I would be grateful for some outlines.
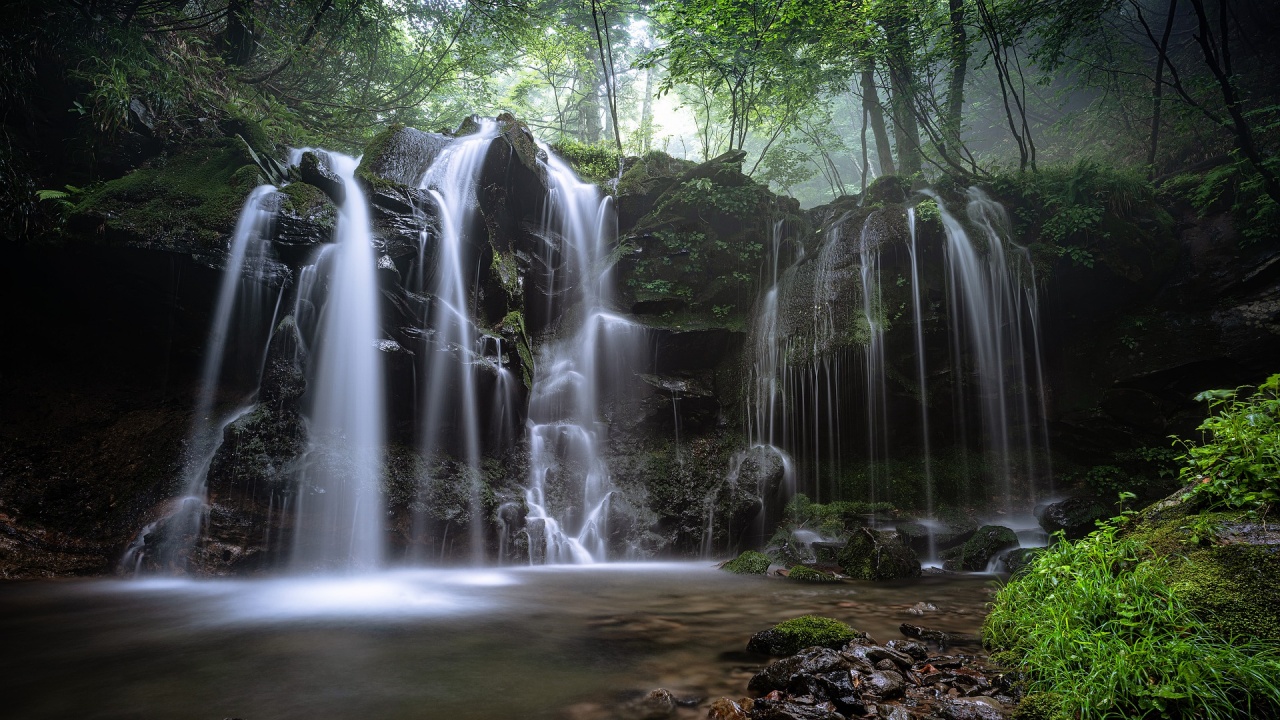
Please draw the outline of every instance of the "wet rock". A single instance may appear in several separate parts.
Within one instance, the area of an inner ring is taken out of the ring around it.
[[[895,533],[861,528],[854,532],[845,546],[837,556],[837,561],[846,574],[854,578],[870,580],[889,580],[921,576],[921,565],[914,554]]]
[[[1003,559],[1006,572],[1016,573],[1024,569],[1029,566],[1036,556],[1044,552],[1045,548],[1018,548],[1009,552]]]
[[[895,640],[887,641],[886,647],[906,655],[916,661],[921,661],[926,659],[929,653],[927,646],[920,642],[909,640]]]
[[[810,704],[793,701],[773,701],[762,699],[757,701],[751,714],[752,720],[844,720],[844,716],[838,713],[832,703],[828,702]]]
[[[335,204],[341,206],[345,200],[346,189],[342,180],[333,170],[330,166],[326,156],[316,152],[308,151],[303,153],[298,166],[299,175],[303,181],[320,189],[332,199]]]
[[[889,700],[902,697],[905,691],[905,678],[899,673],[892,670],[881,670],[867,676],[865,680],[865,692],[876,700]]]
[[[807,649],[795,655],[775,661],[753,677],[747,687],[754,692],[767,692],[775,690],[781,691],[786,689],[798,678],[847,669],[849,663],[837,652],[829,648],[818,647]]]
[[[938,715],[946,720],[1001,720],[1005,716],[998,708],[994,700],[987,698],[973,698],[971,699],[954,699],[944,700],[938,708]]]
[[[397,184],[414,187],[418,185],[427,169],[453,139],[441,134],[424,132],[411,127],[392,126],[375,137],[365,149],[356,175],[367,181],[378,178]]]
[[[338,209],[329,196],[319,188],[306,182],[296,181],[285,186],[275,197],[277,214],[274,226],[273,244],[282,260],[293,265],[301,265],[309,258],[315,247],[332,241],[338,213]]]
[[[748,708],[745,708],[737,702],[725,697],[721,697],[714,701],[709,708],[707,716],[708,720],[749,720]]]
[[[839,582],[840,580],[832,573],[819,570],[803,565],[795,565],[787,573],[786,577],[793,580],[804,582]]]
[[[659,688],[650,692],[639,701],[635,707],[636,713],[635,717],[639,720],[659,720],[673,716],[676,712],[678,705],[676,698],[668,689]]]
[[[941,554],[944,566],[947,570],[960,571],[985,571],[992,560],[1002,551],[1018,546],[1018,539],[1015,532],[1007,527],[988,525],[979,529],[970,539],[960,546]]]
[[[842,648],[851,641],[866,636],[842,622],[829,618],[807,615],[785,621],[766,630],[755,633],[750,639],[747,646],[748,651],[771,655],[788,655],[799,651],[804,648],[817,647],[836,649]]]
[[[912,720],[917,716],[905,708],[899,705],[889,705],[879,705],[877,708],[878,717],[882,720]]]
[[[1114,514],[1114,509],[1106,503],[1095,497],[1082,496],[1069,498],[1037,509],[1036,516],[1041,526],[1047,533],[1063,532],[1067,539],[1079,539],[1097,529],[1096,522],[1110,517]]]

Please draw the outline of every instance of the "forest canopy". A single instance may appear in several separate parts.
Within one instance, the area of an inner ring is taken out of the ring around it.
[[[513,112],[566,153],[637,155],[654,149],[694,161],[743,149],[749,174],[811,205],[862,191],[872,178],[892,173],[927,181],[946,176],[966,182],[1091,160],[1179,190],[1202,206],[1226,202],[1261,223],[1274,222],[1280,190],[1276,152],[1279,118],[1274,4],[1253,0],[663,0],[648,3],[607,0],[197,0],[85,0],[59,4],[18,0],[6,12],[0,92],[6,105],[3,170],[17,182],[42,172],[22,164],[39,126],[72,124],[91,163],[98,146],[144,124],[165,138],[196,134],[209,119],[241,118],[254,122],[276,142],[358,148],[389,122],[447,130],[471,113]]]

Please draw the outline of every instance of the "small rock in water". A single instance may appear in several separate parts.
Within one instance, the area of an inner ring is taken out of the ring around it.
[[[899,705],[881,705],[877,707],[879,720],[913,720],[916,716],[905,708]]]
[[[918,602],[907,609],[907,613],[918,616],[922,616],[927,612],[935,612],[939,609],[934,604],[923,602]]]
[[[928,656],[928,648],[923,643],[910,640],[895,640],[887,641],[886,647],[904,654],[916,660],[925,660]]]
[[[749,714],[740,704],[726,697],[721,697],[713,702],[708,711],[708,720],[749,720]]]
[[[671,692],[663,688],[659,688],[650,692],[638,702],[636,708],[639,712],[638,716],[644,720],[659,720],[670,717],[676,712],[677,700]]]

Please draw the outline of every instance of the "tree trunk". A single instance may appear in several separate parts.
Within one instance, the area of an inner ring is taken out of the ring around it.
[[[230,0],[225,11],[227,27],[217,42],[223,58],[229,65],[243,66],[252,58],[255,47],[252,24],[252,0]]]
[[[954,153],[959,151],[964,97],[964,87],[967,73],[968,49],[968,39],[965,24],[965,11],[964,0],[949,0],[951,41],[950,53],[951,57],[951,74],[948,85],[947,104],[947,114],[943,121],[943,131],[945,143],[949,151]]]
[[[879,166],[881,175],[890,175],[895,173],[892,151],[885,123],[883,107],[880,102],[874,75],[874,65],[872,64],[861,73],[861,82],[864,111],[869,119],[875,141]]]
[[[922,160],[919,131],[912,105],[914,98],[913,80],[909,69],[895,63],[890,64],[891,103],[894,126],[894,137],[898,155],[898,164],[900,175],[911,176],[918,174],[922,168]]]
[[[1162,110],[1163,78],[1168,45],[1176,14],[1178,0],[1170,0],[1167,19],[1160,43],[1157,49],[1157,62],[1153,92],[1153,108],[1149,150],[1147,158],[1148,178],[1155,177],[1155,161],[1158,145]]]

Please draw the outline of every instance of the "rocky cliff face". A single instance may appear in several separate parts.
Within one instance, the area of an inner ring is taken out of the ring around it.
[[[287,169],[282,151],[243,131],[165,149],[122,177],[93,187],[76,200],[58,237],[6,248],[0,384],[0,572],[14,576],[109,572],[139,529],[162,517],[177,488],[206,330],[229,235],[246,192],[261,182],[278,184],[268,285],[290,300],[315,249],[330,242],[342,189],[317,153]],[[919,396],[907,242],[906,208],[920,199],[892,180],[876,184],[863,202],[847,198],[807,212],[742,175],[739,154],[696,165],[653,154],[632,160],[616,187],[618,312],[640,323],[648,350],[629,379],[607,393],[603,451],[616,487],[610,543],[616,555],[687,555],[760,543],[761,520],[785,500],[783,460],[777,452],[748,441],[753,320],[774,266],[780,267],[778,321],[793,367],[813,366],[820,358],[845,357],[850,369],[868,346],[858,239],[870,232],[879,252],[886,386],[885,434],[894,439],[894,501],[907,508],[920,502],[909,464],[918,451]],[[482,539],[489,557],[528,558],[523,493],[529,462],[523,414],[540,346],[556,338],[563,313],[565,247],[543,225],[548,189],[541,151],[523,124],[506,115],[483,161],[478,200],[483,226],[465,250],[479,351],[449,347],[424,329],[440,304],[410,281],[433,268],[437,207],[417,182],[451,136],[390,127],[367,148],[357,176],[369,200],[377,254],[389,438],[384,487],[393,552],[415,558],[469,557],[468,470],[447,427],[432,454],[418,450],[420,402],[414,384],[434,367],[476,367],[480,408],[494,407],[500,369],[513,379],[514,414],[484,418]],[[1109,251],[1087,266],[1061,255],[1041,259],[1048,418],[1054,451],[1080,466],[1104,464],[1123,448],[1158,443],[1195,417],[1194,391],[1261,378],[1280,349],[1280,254],[1267,248],[1239,251],[1229,222],[1180,212],[1171,226],[1141,207],[1110,233]],[[186,565],[204,574],[245,573],[278,566],[291,546],[290,498],[306,464],[332,461],[305,453],[306,376],[301,366],[296,328],[308,320],[283,302],[259,387],[232,383],[217,401],[221,412],[252,403],[227,429],[209,468],[209,526]],[[940,223],[922,215],[918,224],[929,391],[926,404],[935,418],[964,416],[951,363]],[[858,381],[832,400],[844,409],[846,465],[863,467]],[[981,472],[952,478],[945,502],[980,506],[988,491]],[[966,447],[964,438],[938,430],[934,454]],[[830,308],[831,329],[816,331],[814,306]],[[857,480],[834,478],[823,488],[857,488]],[[457,403],[456,388],[432,401]],[[567,483],[559,501],[573,502]],[[150,542],[164,540],[163,522]]]

